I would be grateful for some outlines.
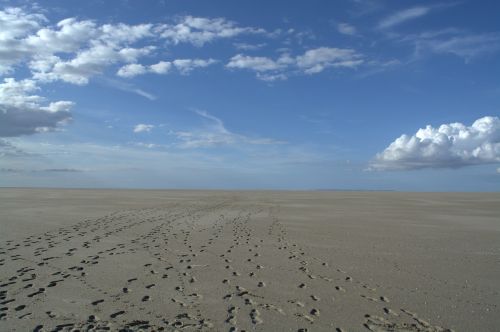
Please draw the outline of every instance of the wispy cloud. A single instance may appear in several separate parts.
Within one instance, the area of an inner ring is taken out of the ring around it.
[[[203,127],[185,131],[172,131],[171,133],[177,140],[176,147],[187,149],[192,148],[203,148],[221,146],[225,146],[242,144],[259,145],[282,144],[285,142],[268,138],[255,138],[235,133],[226,128],[222,120],[202,110],[195,110],[194,112],[207,122]]]
[[[357,17],[368,15],[381,10],[383,7],[384,9],[384,4],[382,1],[374,0],[351,0],[353,7],[349,12],[352,16]]]
[[[345,23],[338,23],[337,25],[337,29],[341,34],[353,36],[357,34],[357,30],[353,25],[343,22]]]
[[[128,82],[124,82],[119,80],[105,77],[100,77],[96,82],[104,85],[110,87],[123,91],[132,93],[148,99],[152,101],[158,98],[153,94],[145,91]]]
[[[4,158],[21,157],[30,156],[30,154],[13,144],[8,140],[4,139],[0,139],[0,159]]]
[[[0,168],[0,173],[76,173],[85,172],[85,170],[70,168],[60,168],[38,169],[32,169],[10,168]]]
[[[455,29],[445,29],[434,33],[428,32],[423,34],[405,37],[415,45],[415,56],[418,57],[427,53],[442,54],[451,54],[463,58],[466,62],[483,55],[492,54],[500,50],[500,33],[489,33],[473,34],[459,31]]]
[[[378,25],[379,28],[384,29],[390,28],[403,23],[423,16],[429,13],[432,7],[418,6],[419,7],[414,7],[402,10],[395,13],[381,20]]]
[[[253,51],[258,50],[266,46],[266,43],[250,44],[252,43],[236,42],[238,43],[234,43],[233,45],[236,49],[244,51]]]

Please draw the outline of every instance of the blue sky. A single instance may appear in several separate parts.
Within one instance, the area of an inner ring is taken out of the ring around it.
[[[39,1],[0,1],[0,186],[159,188],[286,189],[347,189],[449,191],[497,191],[500,187],[500,30],[498,1],[383,1],[361,0],[323,1],[163,1]]]

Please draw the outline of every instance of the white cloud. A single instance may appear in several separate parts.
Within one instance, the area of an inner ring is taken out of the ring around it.
[[[119,90],[128,92],[133,93],[146,98],[150,100],[155,100],[156,96],[151,93],[148,92],[143,90],[128,82],[126,82],[119,80],[103,77],[101,79],[97,81],[97,82],[102,84]]]
[[[177,70],[182,74],[188,74],[193,70],[196,68],[203,68],[216,63],[217,61],[213,59],[177,59],[172,62],[172,63]]]
[[[234,43],[233,45],[236,49],[246,51],[252,51],[257,50],[262,48],[267,45],[264,43],[254,44],[239,42],[238,43]]]
[[[256,74],[256,78],[263,81],[269,82],[282,81],[287,79],[288,78],[287,75],[286,75],[282,73],[274,73],[276,74],[270,73],[263,73],[259,72]]]
[[[45,81],[49,81],[62,80],[66,82],[81,85],[87,84],[91,77],[102,73],[106,67],[119,62],[135,62],[138,58],[151,53],[154,48],[150,47],[135,48],[125,47],[118,49],[113,46],[104,44],[96,44],[89,48],[81,51],[71,60],[64,60],[52,57],[55,60],[52,66],[48,65],[48,70],[42,70],[32,67],[34,71],[33,78]]]
[[[370,168],[376,170],[402,170],[428,168],[456,168],[470,165],[496,163],[500,163],[500,118],[488,116],[478,119],[470,127],[460,123],[444,124],[437,128],[429,125],[425,128],[419,129],[415,135],[402,135],[393,142],[382,152],[377,154]]]
[[[419,7],[416,7],[405,9],[397,12],[383,19],[379,24],[379,28],[385,29],[390,28],[408,21],[428,14],[431,9],[430,7],[417,6]]]
[[[201,117],[208,121],[204,127],[188,131],[172,131],[171,134],[175,136],[178,141],[176,145],[177,147],[186,149],[193,148],[201,148],[221,146],[225,145],[244,144],[259,145],[282,144],[284,142],[266,138],[253,138],[232,132],[225,127],[223,121],[205,111],[196,110],[196,113]]]
[[[235,37],[242,34],[263,34],[267,32],[263,29],[248,27],[239,27],[235,22],[229,21],[223,18],[213,18],[215,19],[187,16],[179,18],[177,25],[164,24],[156,28],[161,37],[169,40],[176,44],[181,43],[190,43],[197,46],[203,46],[204,44],[212,41],[218,39]]]
[[[345,49],[322,47],[315,49],[306,51],[302,56],[297,57],[297,66],[303,70],[308,74],[318,73],[329,67],[348,67],[353,68],[363,63],[362,56],[351,49]]]
[[[149,67],[149,71],[150,71],[157,74],[164,74],[168,73],[171,67],[171,62],[161,61],[157,63],[150,66]]]
[[[109,24],[99,25],[89,20],[78,20],[74,18],[68,18],[58,22],[55,26],[47,25],[43,26],[47,21],[43,15],[26,13],[22,8],[10,8],[0,11],[0,73],[6,73],[13,70],[13,66],[26,61],[33,75],[33,79],[44,81],[62,80],[74,84],[87,84],[91,77],[102,73],[106,67],[117,63],[131,63],[136,62],[138,58],[149,54],[156,48],[152,46],[132,47],[133,43],[144,40],[149,37],[153,37],[152,30],[154,25],[150,24],[129,25],[125,24]]]
[[[499,175],[500,174],[500,167],[496,169],[496,171]]]
[[[402,40],[409,41],[415,44],[415,48],[416,56],[420,56],[428,52],[439,54],[452,54],[463,58],[468,61],[480,56],[493,53],[500,49],[500,33],[469,34],[455,29],[445,29],[445,30],[423,33],[419,35],[411,35]]]
[[[282,54],[279,58],[275,60],[266,57],[252,56],[248,56],[240,54],[232,57],[226,67],[232,69],[249,69],[257,72],[257,78],[269,81],[287,78],[290,72],[299,72],[305,74],[315,74],[331,67],[342,67],[353,68],[361,65],[364,61],[362,55],[351,49],[346,49],[323,47],[308,50],[302,55],[293,57],[286,53]]]
[[[196,68],[203,68],[213,64],[217,63],[217,61],[213,59],[177,59],[171,62],[161,61],[152,65],[147,66],[140,64],[135,63],[126,65],[121,67],[117,72],[117,76],[125,77],[129,78],[148,73],[163,74],[169,73],[172,67],[176,68],[181,74],[186,75]]]
[[[49,55],[62,52],[66,53],[75,52],[84,44],[88,43],[91,39],[99,36],[98,28],[95,23],[89,20],[79,21],[74,18],[67,18],[57,23],[56,28],[44,27],[40,29],[34,34],[28,36],[24,41],[26,46],[40,54]]]
[[[26,157],[34,154],[32,154],[28,153],[21,149],[16,146],[7,140],[3,139],[0,138],[0,158],[9,158]]]
[[[0,137],[9,137],[33,134],[39,132],[54,131],[57,126],[66,122],[71,119],[71,115],[70,110],[74,104],[69,101],[60,101],[52,102],[45,106],[42,105],[44,98],[33,93],[39,89],[34,80],[25,80],[17,81],[13,78],[5,78],[3,83],[0,83]]]
[[[143,65],[134,63],[135,64],[129,64],[122,67],[118,70],[117,75],[123,77],[133,77],[139,75],[144,74],[148,72],[147,68]]]
[[[29,56],[31,53],[30,49],[23,44],[21,40],[38,28],[46,19],[42,14],[33,14],[25,13],[21,8],[7,8],[0,11],[0,74],[5,74],[11,71],[13,65]]]
[[[160,62],[147,67],[136,63],[140,58],[151,55],[157,49],[160,39],[166,39],[174,43],[190,43],[197,46],[219,39],[232,38],[242,34],[266,34],[266,30],[249,27],[240,27],[234,22],[221,18],[206,18],[189,16],[181,17],[176,24],[144,24],[130,25],[122,23],[112,24],[99,24],[91,20],[79,20],[75,18],[67,18],[54,25],[47,24],[47,19],[42,15],[29,13],[19,8],[0,10],[0,74],[12,71],[15,65],[25,62],[32,73],[33,79],[45,82],[61,80],[69,83],[81,85],[87,84],[92,77],[103,74],[108,67],[121,64],[118,75],[124,77],[130,77],[146,73],[166,74],[173,65],[181,74],[187,74],[195,68],[205,67],[216,62],[212,59],[180,59],[169,62]]]
[[[146,124],[138,124],[134,127],[133,131],[134,133],[149,132],[155,127],[154,125]]]
[[[254,56],[247,56],[239,54],[232,57],[229,62],[226,66],[229,68],[246,69],[251,69],[258,72],[271,71],[282,69],[286,67],[288,63],[283,61],[284,57],[280,57],[276,61],[266,57]]]
[[[356,35],[357,31],[355,27],[350,24],[346,23],[339,23],[338,25],[337,23],[337,28],[338,32],[339,32],[346,35],[352,35],[350,36]]]

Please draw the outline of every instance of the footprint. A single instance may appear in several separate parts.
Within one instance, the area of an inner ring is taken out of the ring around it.
[[[389,314],[396,316],[398,316],[398,314],[396,312],[389,308],[385,307],[383,309],[384,313]]]
[[[314,316],[319,316],[320,314],[320,313],[319,309],[313,308],[312,310],[311,308],[310,314]]]
[[[112,318],[116,318],[116,317],[121,315],[125,313],[125,311],[121,310],[119,311],[114,313],[109,316]]]
[[[250,313],[250,316],[252,323],[256,325],[259,324],[263,323],[263,321],[260,317],[260,312],[256,309],[252,309]]]
[[[335,286],[335,289],[338,291],[345,292],[345,289],[340,286]]]
[[[20,311],[26,308],[26,305],[20,305],[16,307],[15,306],[15,311]]]

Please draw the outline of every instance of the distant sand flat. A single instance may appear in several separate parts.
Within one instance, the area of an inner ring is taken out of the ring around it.
[[[455,331],[500,331],[500,194],[364,192],[276,192],[6,189],[0,189],[0,331],[86,331],[90,330],[159,331]]]

